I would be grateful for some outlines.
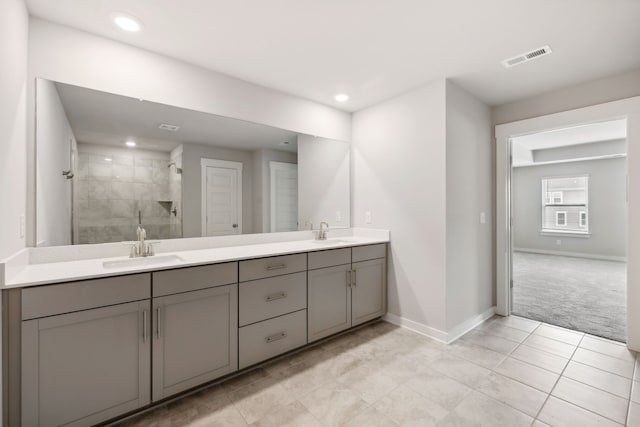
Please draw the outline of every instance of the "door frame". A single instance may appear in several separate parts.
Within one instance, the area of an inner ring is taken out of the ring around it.
[[[281,162],[275,161],[269,161],[270,191],[269,197],[270,209],[270,231],[275,232],[276,225],[276,221],[275,217],[276,209],[275,197],[276,193],[275,184],[275,174],[277,170],[289,170],[294,169],[298,172],[298,165],[294,163]]]
[[[640,236],[640,222],[632,219],[640,217],[640,96],[620,100],[499,125],[495,126],[496,145],[496,313],[507,317],[510,313],[511,252],[512,246],[510,201],[511,189],[511,149],[510,138],[534,133],[603,121],[627,118],[627,188],[628,236]],[[631,303],[640,301],[640,239],[631,239],[627,240],[627,346],[636,351],[640,350],[640,307],[634,307]]]
[[[236,169],[238,176],[236,205],[237,203],[238,223],[237,234],[242,234],[242,179],[243,163],[239,162],[214,159],[202,158],[201,161],[201,229],[202,237],[207,237],[207,213],[207,168],[212,167],[230,169]]]

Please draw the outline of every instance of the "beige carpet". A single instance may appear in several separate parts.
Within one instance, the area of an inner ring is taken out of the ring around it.
[[[626,336],[626,263],[619,262],[520,252],[513,252],[513,314],[559,326],[623,342]]]

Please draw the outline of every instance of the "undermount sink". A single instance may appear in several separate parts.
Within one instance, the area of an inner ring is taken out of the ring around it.
[[[337,239],[316,240],[312,240],[313,243],[321,245],[331,245],[344,244],[348,244],[353,242],[352,240],[340,239],[335,238]]]
[[[163,255],[161,256],[154,256],[134,258],[109,261],[103,262],[103,268],[118,268],[159,264],[181,261],[185,260],[176,255]]]

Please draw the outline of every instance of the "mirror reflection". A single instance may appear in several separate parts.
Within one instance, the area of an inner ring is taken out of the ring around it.
[[[290,131],[46,80],[37,79],[36,141],[37,147],[37,238],[39,246],[133,241],[139,222],[146,228],[148,239],[160,239],[291,231],[308,228],[315,222],[328,221],[334,227],[348,227],[349,210],[348,177],[349,149],[347,143],[316,138]],[[299,165],[299,147],[304,147],[300,157],[306,159],[304,166]]]

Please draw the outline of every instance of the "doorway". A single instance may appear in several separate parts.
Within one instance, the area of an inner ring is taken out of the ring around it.
[[[270,177],[270,232],[298,231],[298,169],[297,164],[269,161]]]
[[[621,119],[626,119],[627,137],[627,151],[626,155],[627,173],[626,185],[627,231],[628,235],[626,253],[626,342],[628,349],[640,351],[640,311],[637,306],[640,296],[640,240],[631,237],[640,235],[640,222],[635,219],[640,217],[640,96],[626,99],[547,115],[496,126],[496,255],[496,313],[503,316],[508,316],[512,313],[511,286],[513,276],[512,265],[514,237],[511,225],[515,220],[512,216],[512,196],[511,163],[512,147],[510,142],[512,138],[558,129],[563,129],[575,126]],[[593,208],[594,201],[591,196],[588,204]],[[560,213],[559,224],[563,223],[563,215]]]
[[[510,186],[511,236],[511,313],[526,318],[622,342],[626,340],[626,257],[627,239],[626,160],[627,126],[626,119],[618,119],[538,132],[510,138],[511,152]]]
[[[206,237],[242,234],[242,163],[238,162],[209,159],[201,159],[202,185],[202,235]]]

